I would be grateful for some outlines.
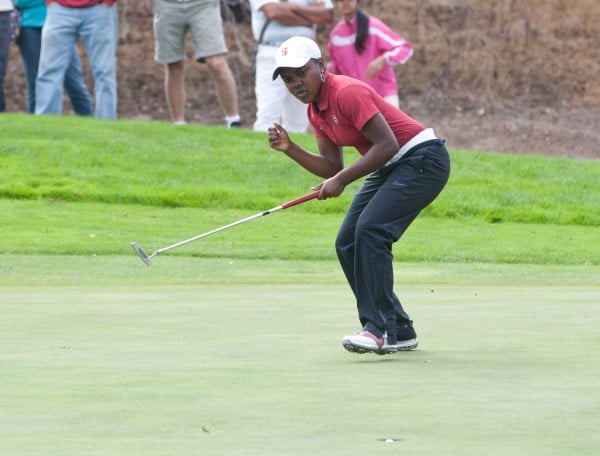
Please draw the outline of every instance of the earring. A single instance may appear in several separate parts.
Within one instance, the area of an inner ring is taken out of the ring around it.
[[[320,78],[321,82],[324,82],[325,80],[325,74],[324,70],[321,70],[320,74]]]

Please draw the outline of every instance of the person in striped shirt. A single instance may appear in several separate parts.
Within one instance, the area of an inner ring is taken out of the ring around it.
[[[406,63],[413,54],[413,46],[406,39],[392,31],[389,27],[380,20],[368,14],[359,8],[360,0],[334,0],[335,7],[343,18],[334,27],[330,33],[327,47],[329,56],[327,70],[333,73],[349,76],[363,81],[372,86],[382,97],[395,106],[399,107],[398,86],[393,66]]]

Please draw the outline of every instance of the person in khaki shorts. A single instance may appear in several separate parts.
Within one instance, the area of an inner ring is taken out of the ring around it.
[[[225,113],[225,121],[228,127],[241,127],[238,108],[236,83],[225,56],[227,50],[223,29],[219,0],[154,0],[154,19],[153,23],[155,40],[155,60],[165,66],[165,93],[172,121],[176,124],[185,124],[185,92],[184,75],[186,54],[185,39],[188,32],[192,35],[196,60],[201,63],[206,63],[216,84],[218,99]]]

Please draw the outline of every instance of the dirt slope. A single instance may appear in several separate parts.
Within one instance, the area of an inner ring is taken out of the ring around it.
[[[407,64],[397,68],[402,109],[445,136],[450,147],[510,152],[547,154],[599,159],[600,155],[599,137],[600,117],[600,5],[597,0],[502,0],[491,2],[480,0],[448,1],[362,0],[363,9],[384,21],[414,44],[416,54]],[[151,0],[118,0],[121,17],[118,56],[119,110],[120,117],[169,120],[164,98],[162,68],[153,61]],[[252,76],[246,64],[253,44],[248,23],[229,20],[225,24],[230,51],[228,58],[238,82],[240,110],[245,127],[250,128],[254,119],[255,103]],[[206,68],[190,60],[186,76],[188,83],[188,118],[192,123],[221,123],[223,114],[217,102],[214,87]],[[13,45],[5,89],[8,111],[22,111],[24,104],[24,76],[17,47]],[[319,31],[320,45],[326,44],[328,27]],[[86,73],[89,86],[94,87],[86,64]]]

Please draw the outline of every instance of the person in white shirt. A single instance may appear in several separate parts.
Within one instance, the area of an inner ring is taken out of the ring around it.
[[[272,75],[275,68],[275,55],[279,45],[292,36],[301,36],[316,39],[316,26],[334,23],[334,6],[331,0],[250,0],[253,35],[258,44],[255,65],[256,120],[253,127],[254,131],[267,132],[274,122],[281,123],[289,132],[300,133],[307,132],[309,127],[306,106],[290,94],[280,79],[272,82]]]

